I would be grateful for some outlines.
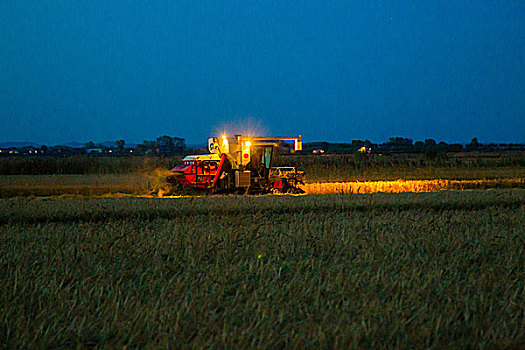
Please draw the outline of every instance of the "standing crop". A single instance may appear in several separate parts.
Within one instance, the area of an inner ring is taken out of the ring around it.
[[[332,195],[150,199],[129,198],[50,200],[9,199],[0,201],[0,342],[4,348],[149,347],[281,348],[285,347],[362,348],[435,348],[512,347],[523,343],[525,252],[525,189],[409,194]]]

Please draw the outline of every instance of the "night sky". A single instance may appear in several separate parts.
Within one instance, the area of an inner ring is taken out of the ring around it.
[[[359,139],[382,142],[393,136],[466,143],[476,136],[480,142],[525,142],[525,1],[458,1],[245,1],[42,1],[0,0],[0,141],[32,141],[51,144],[72,141],[103,141],[123,138],[130,143],[165,135],[185,137],[188,144],[205,143],[207,138],[238,123],[256,128],[255,132],[277,136],[302,134],[304,141],[347,141]]]

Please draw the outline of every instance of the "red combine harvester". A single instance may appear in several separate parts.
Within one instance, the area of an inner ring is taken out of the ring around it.
[[[294,141],[294,151],[302,150],[301,136],[295,137],[246,137],[238,134],[231,138],[224,135],[219,138],[209,138],[208,147],[211,154],[186,156],[183,160],[183,164],[177,166],[170,171],[174,174],[167,178],[168,182],[179,188],[191,188],[204,190],[215,193],[250,193],[250,194],[279,192],[284,193],[305,193],[296,185],[303,184],[304,172],[298,171],[293,167],[272,167],[272,158],[275,146],[277,146],[279,141]]]

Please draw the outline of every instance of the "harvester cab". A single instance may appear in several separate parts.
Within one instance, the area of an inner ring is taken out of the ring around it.
[[[250,137],[239,135],[231,137],[223,135],[219,137],[213,137],[208,140],[208,147],[210,154],[189,156],[185,157],[182,165],[177,166],[170,171],[174,174],[167,178],[168,182],[180,186],[208,190],[213,192],[232,193],[268,193],[272,192],[291,193],[304,193],[297,185],[303,183],[304,172],[297,171],[294,167],[272,167],[272,161],[274,150],[279,141],[294,141],[294,151],[302,151],[302,143],[301,136],[295,137]]]

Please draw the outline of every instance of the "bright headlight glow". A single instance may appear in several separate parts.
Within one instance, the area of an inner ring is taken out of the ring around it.
[[[228,145],[228,140],[226,135],[222,135],[222,145],[223,147]]]
[[[251,146],[251,142],[250,141],[246,141],[245,145],[247,146],[245,147],[250,147]]]

